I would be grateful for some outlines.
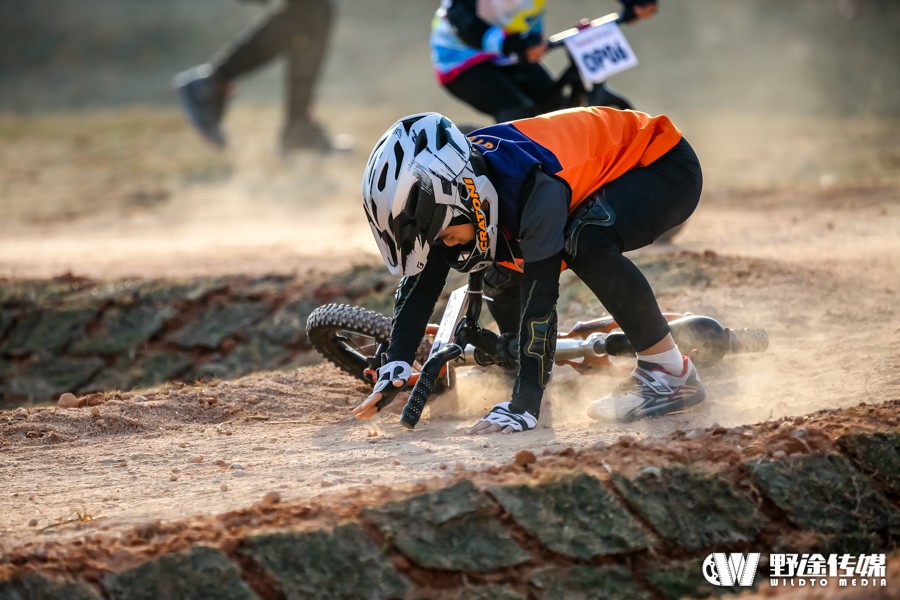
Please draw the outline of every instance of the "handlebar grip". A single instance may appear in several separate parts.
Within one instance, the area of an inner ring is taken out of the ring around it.
[[[414,428],[418,422],[427,401],[434,387],[441,370],[446,363],[460,356],[464,350],[457,344],[448,344],[440,349],[426,361],[420,372],[419,378],[403,409],[400,420],[401,424],[410,429]]]

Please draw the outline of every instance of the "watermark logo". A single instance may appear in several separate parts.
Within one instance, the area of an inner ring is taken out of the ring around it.
[[[771,553],[768,562],[770,587],[826,587],[833,585],[840,587],[887,587],[886,554],[863,554],[859,555],[843,554],[789,553]],[[702,566],[703,577],[712,585],[723,587],[753,587],[761,553],[711,553],[704,559]]]
[[[770,577],[770,587],[826,587],[836,579],[838,587],[886,587],[886,554],[864,554],[860,555],[842,554],[773,554],[769,557]]]
[[[706,557],[702,566],[703,576],[711,585],[727,587],[739,586],[752,588],[760,557],[760,553],[749,553],[745,554],[737,553],[712,553]]]

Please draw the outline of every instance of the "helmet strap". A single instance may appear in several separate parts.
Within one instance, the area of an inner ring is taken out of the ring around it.
[[[478,176],[484,175],[490,177],[490,169],[486,161],[483,156],[481,149],[473,145],[471,147],[471,153],[469,158],[469,162],[475,175]]]

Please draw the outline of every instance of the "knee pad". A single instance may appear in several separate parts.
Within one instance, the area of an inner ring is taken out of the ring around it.
[[[579,240],[586,228],[591,227],[595,229],[600,226],[605,229],[596,231],[596,233],[606,232],[609,236],[611,244],[615,246],[615,236],[610,228],[615,224],[616,218],[615,212],[605,199],[601,190],[588,198],[577,207],[568,220],[564,234],[565,238],[565,253],[568,260],[573,260],[577,257]]]

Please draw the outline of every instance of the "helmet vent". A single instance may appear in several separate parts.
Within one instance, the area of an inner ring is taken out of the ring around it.
[[[401,145],[399,142],[394,144],[395,167],[394,178],[395,180],[399,177],[402,166],[404,153]]]
[[[384,191],[386,186],[388,170],[388,165],[385,164],[382,170],[377,183],[377,187],[380,192]]]
[[[417,135],[415,141],[416,143],[414,151],[416,155],[420,153],[427,148],[428,142],[427,136],[424,131],[420,131]]]
[[[404,209],[405,213],[411,216],[415,216],[417,212],[418,206],[420,184],[416,183],[410,189]]]

